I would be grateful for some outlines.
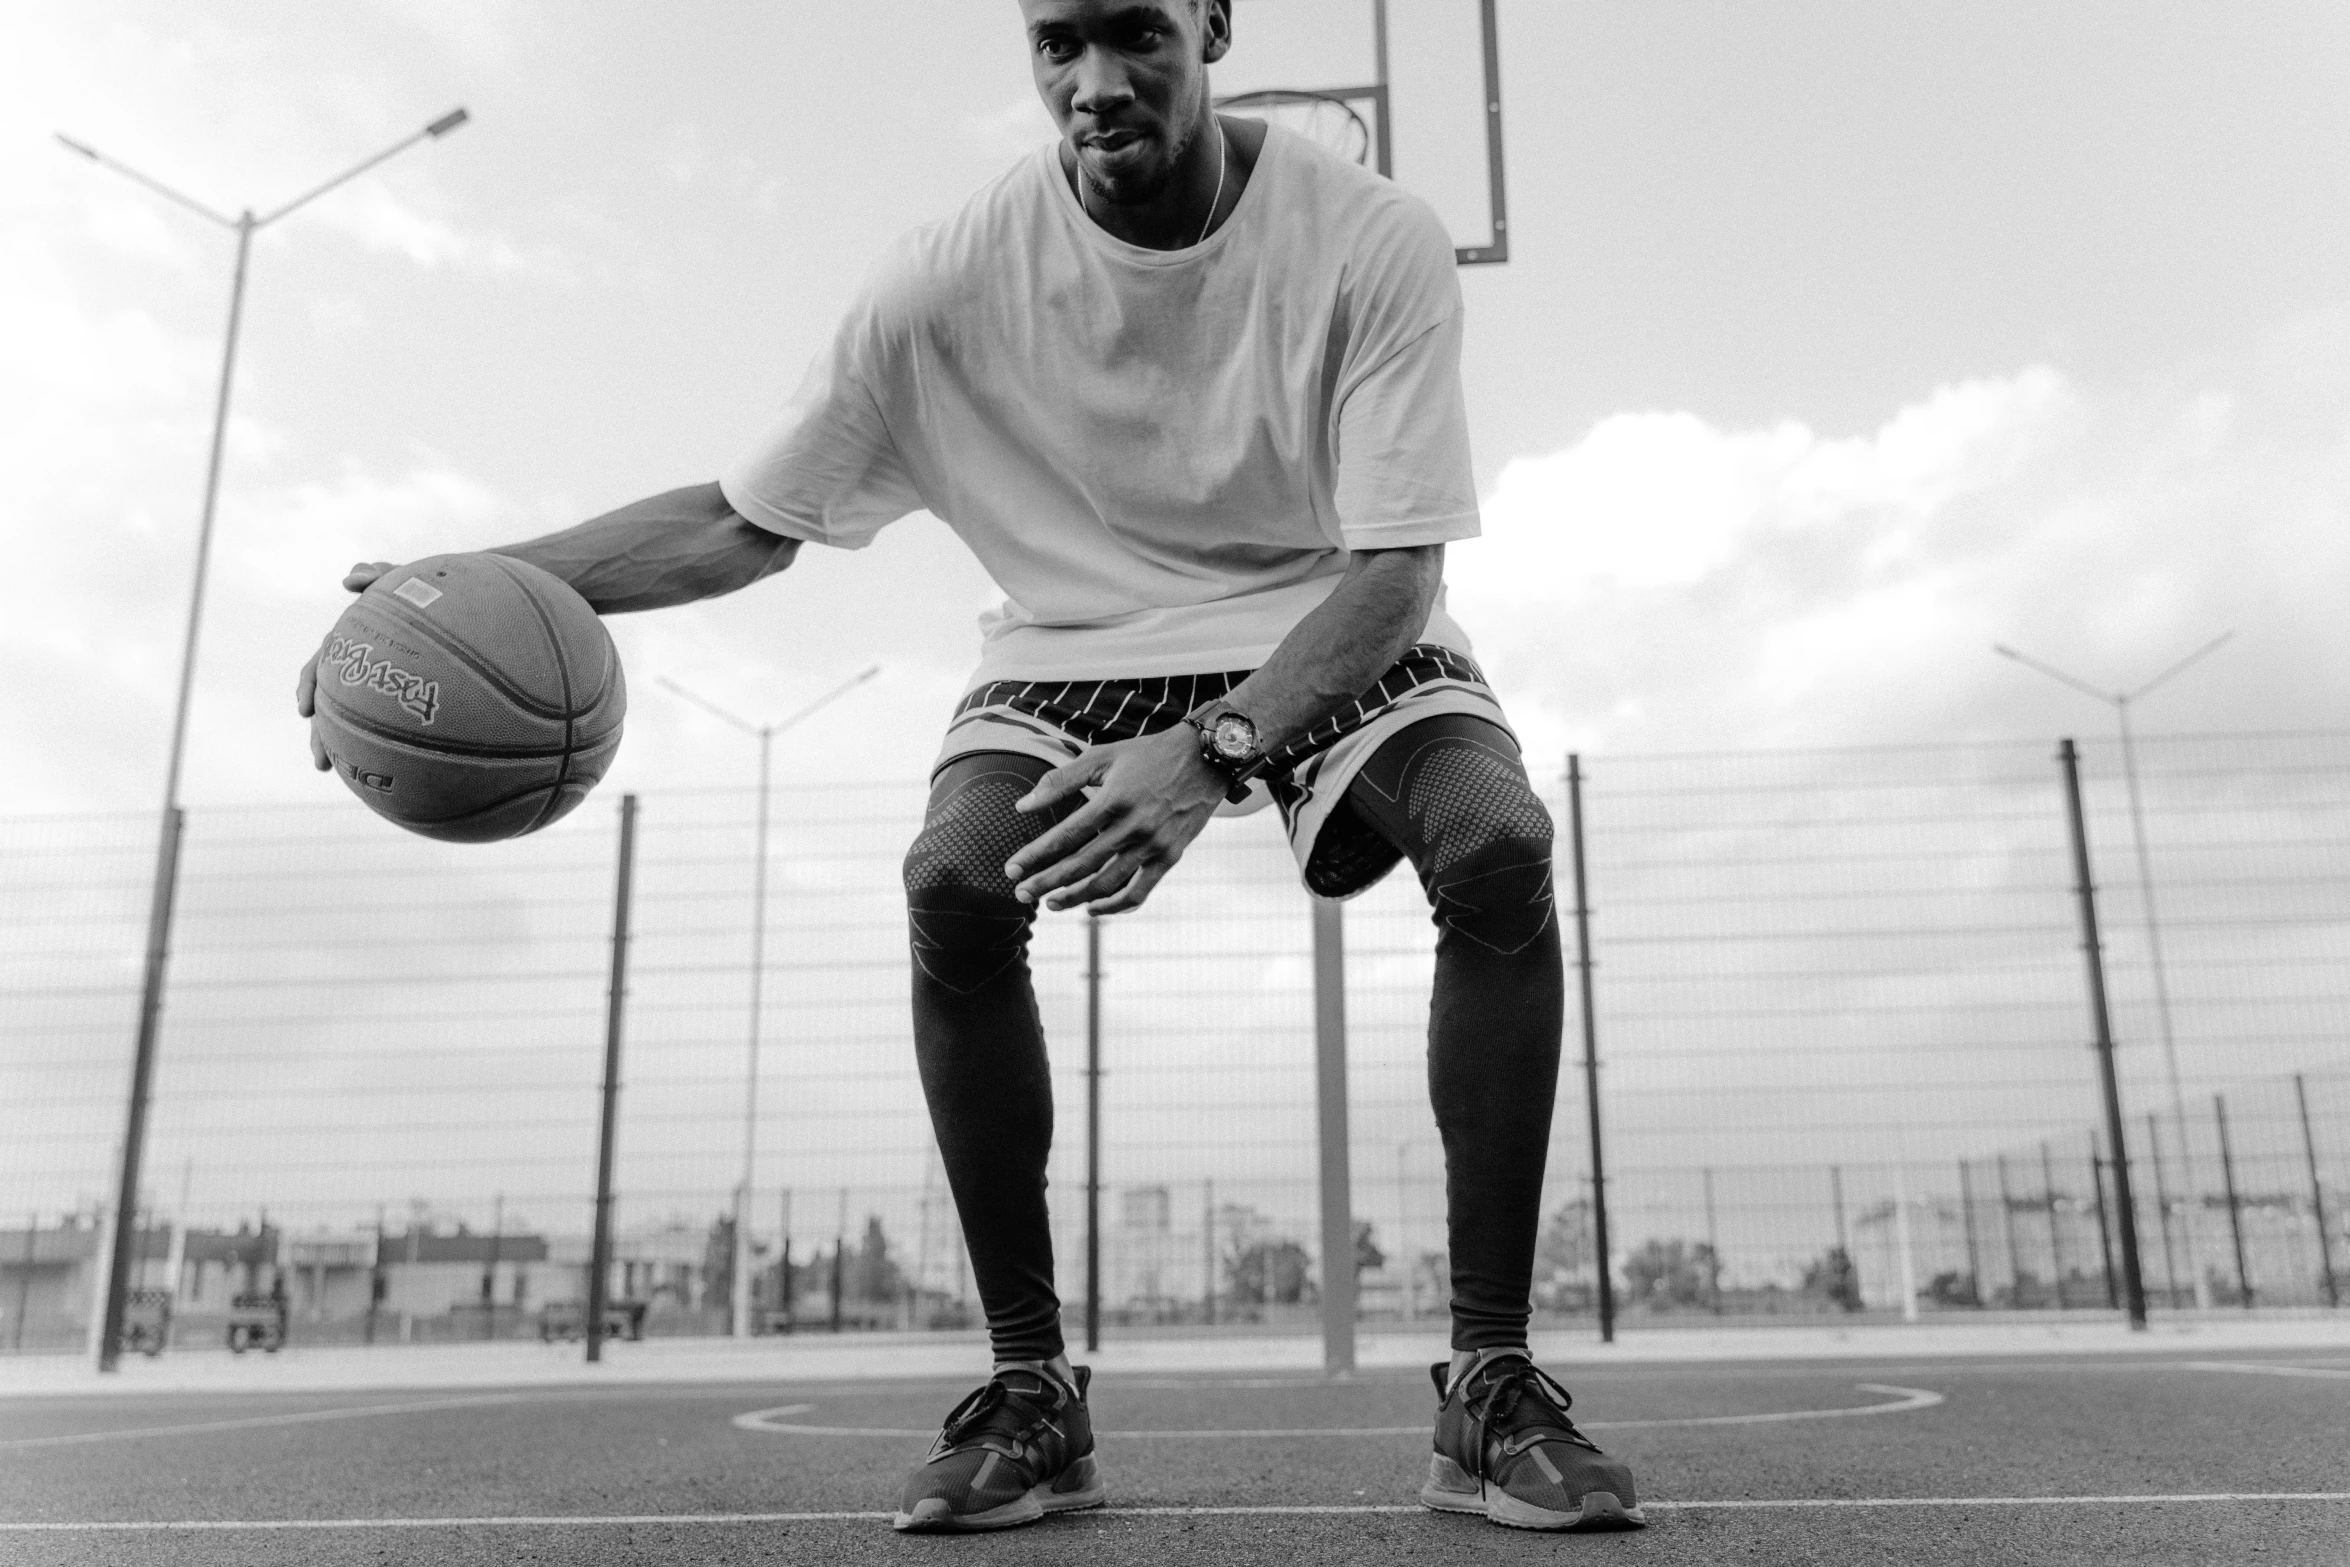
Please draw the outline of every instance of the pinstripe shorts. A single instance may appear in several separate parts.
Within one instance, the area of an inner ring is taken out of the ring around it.
[[[1328,844],[1316,859],[1323,828],[1364,762],[1392,735],[1425,718],[1452,712],[1482,718],[1509,732],[1501,707],[1474,661],[1458,651],[1424,642],[1410,647],[1372,689],[1271,754],[1269,767],[1251,787],[1249,800],[1220,808],[1218,815],[1245,815],[1271,804],[1279,807],[1294,857],[1309,888],[1321,896],[1347,897],[1375,883],[1397,859],[1361,843]],[[1088,681],[999,681],[973,689],[959,701],[932,772],[973,753],[1011,752],[1063,766],[1091,746],[1164,731],[1202,704],[1225,695],[1252,671]]]

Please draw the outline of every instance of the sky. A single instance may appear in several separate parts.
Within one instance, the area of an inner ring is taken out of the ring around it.
[[[1532,750],[1620,752],[2041,735],[2100,724],[2094,708],[1989,655],[2008,640],[2106,686],[2127,684],[2224,629],[2240,637],[2146,714],[2172,730],[2326,725],[2345,696],[2336,597],[2350,465],[2350,14],[2320,3],[2217,9],[2086,3],[1883,8],[1504,2],[1501,12],[1514,259],[1468,272],[1467,385],[1487,536],[1450,552],[1454,599]],[[159,792],[232,241],[57,145],[60,129],[222,208],[267,207],[462,102],[475,119],[298,214],[257,242],[188,766],[191,802],[325,798],[284,693],[335,612],[347,563],[509,542],[713,473],[763,425],[887,239],[948,209],[1043,136],[1010,1],[906,0],[889,8],[691,4],[587,11],[519,0],[183,6],[28,1],[0,80],[0,452],[14,481],[0,507],[18,567],[0,582],[0,812],[141,808]],[[784,748],[785,777],[912,777],[970,667],[989,586],[941,525],[918,516],[857,557],[811,552],[789,576],[733,600],[613,622],[638,693],[616,785],[728,782],[750,766],[748,743],[654,688],[663,675],[758,717],[784,712],[876,659],[884,675]],[[1353,75],[1364,35],[1349,0],[1242,0],[1225,87]],[[1398,106],[1399,161],[1432,188],[1463,175]]]
[[[0,64],[0,824],[38,871],[8,908],[31,968],[105,982],[54,1013],[55,1127],[91,1171],[110,1120],[143,905],[144,828],[98,833],[117,850],[85,887],[37,865],[57,813],[145,812],[160,791],[233,242],[74,155],[61,130],[222,209],[266,209],[460,103],[473,115],[262,235],[255,247],[184,792],[200,854],[167,1114],[233,1142],[216,1109],[258,1056],[307,1134],[356,1136],[373,1095],[443,1094],[434,1061],[399,1061],[408,980],[379,946],[470,997],[478,961],[561,989],[562,1083],[591,1072],[609,795],[747,785],[749,741],[675,698],[669,678],[754,718],[788,712],[877,661],[882,674],[778,745],[786,785],[880,784],[850,858],[787,855],[786,892],[849,899],[855,915],[795,930],[791,997],[854,944],[855,1025],[899,1053],[786,1056],[847,1104],[886,1099],[882,1133],[852,1117],[808,1179],[842,1180],[838,1158],[866,1137],[878,1180],[919,1180],[919,1114],[904,1061],[891,863],[991,585],[937,521],[922,516],[855,556],[807,550],[783,577],[730,599],[611,622],[633,684],[628,737],[590,820],[497,851],[442,850],[380,830],[308,763],[292,680],[343,604],[352,561],[491,547],[709,479],[770,415],[896,233],[948,210],[1050,134],[1027,79],[1012,0],[558,7],[544,0],[355,0],[338,6],[18,0]],[[1457,613],[1547,782],[1571,749],[1593,759],[1601,831],[1671,833],[1673,865],[1640,876],[1638,836],[1617,840],[1626,870],[1601,900],[1618,1046],[1655,1042],[1657,1163],[1694,1163],[1746,1096],[1856,1080],[1815,1038],[1775,1037],[1730,1067],[1683,1050],[1693,1026],[1670,1008],[1644,1023],[1634,977],[1643,951],[1675,982],[1692,924],[1743,920],[1768,947],[1774,845],[1829,794],[1745,798],[1734,785],[1800,773],[1805,789],[1847,764],[1609,762],[1655,754],[1968,742],[1999,750],[1996,789],[1952,795],[1957,858],[1879,910],[1891,942],[1924,943],[1954,893],[1996,902],[2009,932],[2039,931],[2030,1041],[2057,1049],[1935,1148],[1995,1141],[1998,1099],[2042,1071],[2078,1089],[2076,974],[2044,742],[2078,732],[2089,746],[2100,833],[2117,832],[2107,718],[2083,698],[1991,654],[2011,642],[2102,687],[2126,686],[2232,630],[2224,648],[2143,709],[2150,732],[2308,731],[2340,728],[2350,683],[2339,585],[2350,565],[2350,10],[2288,0],[2251,7],[1500,0],[1512,260],[1465,272],[1464,371],[1486,535],[1448,555]],[[2298,843],[2340,835],[2264,791],[2338,774],[2329,746],[2166,752],[2182,762],[2172,810],[2234,792],[2223,835],[2263,845],[2260,878],[2197,859],[2207,901],[2233,921],[2189,1060],[2198,1087],[2336,1050],[2344,923],[2291,888]],[[1126,970],[1167,977],[1145,996],[1238,983],[1228,1032],[1152,1070],[1238,1097],[1176,1115],[1239,1115],[1264,1052],[1246,1022],[1302,1027],[1301,906],[1252,879],[1279,872],[1279,849],[1217,827],[1188,891],[1172,882]],[[730,1169],[722,1138],[737,1028],[709,946],[739,939],[740,849],[684,835],[666,920],[675,1134]],[[1431,1136],[1413,1059],[1426,960],[1408,883],[1361,916],[1387,945],[1365,961],[1366,1139]],[[1821,840],[1809,921],[1770,962],[1844,964],[1798,998],[1813,1019],[1894,999],[1921,1012],[1969,961],[1893,998],[1840,935],[1840,901],[1877,896],[1869,831]],[[1243,0],[1221,89],[1358,76],[1367,8],[1350,0]],[[1458,207],[1464,165],[1398,95],[1399,172]],[[1928,1107],[1969,1020],[1874,1065],[1864,1122],[1906,1074]],[[1071,1022],[1074,925],[1049,936],[1053,1026]],[[484,1091],[551,1092],[533,1065],[465,1057]],[[1264,921],[1239,981],[1214,977],[1236,911]],[[241,903],[234,863],[271,854],[282,906]],[[2149,1029],[2135,949],[2119,951],[2126,1044]],[[413,907],[382,866],[443,878],[442,902]],[[329,999],[235,988],[272,963]],[[2313,1007],[2240,1050],[2249,1007]],[[486,990],[480,1005],[554,1006],[555,989]],[[1283,1117],[1303,1104],[1302,1056],[1281,1061]],[[2014,860],[2001,837],[2012,804],[2039,857]],[[461,1009],[442,1028],[462,1053],[486,1016]],[[1895,1133],[1846,1141],[1844,1156],[1884,1158]]]

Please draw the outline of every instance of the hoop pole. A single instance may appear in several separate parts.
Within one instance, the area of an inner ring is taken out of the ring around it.
[[[1356,1369],[1356,1271],[1351,1183],[1344,989],[1343,906],[1334,900],[1312,899],[1313,958],[1319,1159],[1319,1196],[1322,1263],[1322,1319],[1325,1374],[1348,1376]]]
[[[1610,1248],[1597,1055],[1595,1010],[1582,801],[1582,776],[1579,753],[1569,754],[1568,779],[1580,1012],[1594,1228],[1596,1302],[1602,1343],[1614,1342],[1615,1307],[1610,1268]]]
[[[637,797],[629,793],[621,799],[619,851],[609,977],[596,1187],[585,1334],[586,1358],[590,1364],[601,1360],[611,1249],[612,1193],[622,1039],[627,982]]]

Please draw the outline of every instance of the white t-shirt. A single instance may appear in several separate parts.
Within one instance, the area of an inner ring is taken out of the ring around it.
[[[888,254],[771,431],[721,477],[725,497],[746,520],[790,537],[855,549],[896,518],[925,507],[957,531],[1007,597],[981,620],[983,655],[973,681],[1151,676],[1255,668],[1337,583],[1352,549],[1418,546],[1476,536],[1479,524],[1459,374],[1463,311],[1450,238],[1428,206],[1376,175],[1272,126],[1248,184],[1223,226],[1200,245],[1162,252],[1120,242],[1084,215],[1051,145],[1021,162],[947,218],[906,235]],[[1470,651],[1440,599],[1422,639]]]

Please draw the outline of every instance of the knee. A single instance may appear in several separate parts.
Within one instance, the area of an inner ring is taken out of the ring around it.
[[[902,879],[909,909],[987,913],[998,913],[1021,908],[1003,871],[1001,858],[992,865],[984,863],[986,847],[958,836],[951,826],[943,830],[936,825],[926,826],[909,848],[902,865]]]
[[[989,913],[1017,912],[1023,910],[1003,869],[1008,859],[1028,840],[1027,823],[1012,807],[1027,791],[1027,781],[1018,773],[993,773],[967,778],[931,804],[924,826],[908,850],[901,872],[910,908]]]
[[[1441,931],[1455,933],[1501,954],[1513,954],[1528,948],[1551,931],[1554,912],[1551,836],[1544,833],[1516,833],[1490,838],[1458,857],[1426,882],[1434,917]]]
[[[1488,753],[1480,753],[1476,777],[1457,780],[1448,811],[1430,812],[1422,878],[1440,932],[1459,936],[1500,954],[1524,951],[1551,933],[1554,913],[1552,819],[1519,770]]]
[[[930,979],[957,993],[970,993],[1011,966],[1023,950],[1035,910],[1017,900],[1003,864],[1025,840],[1022,822],[1009,807],[1026,790],[1026,782],[1013,775],[975,778],[935,805],[906,856],[902,872],[909,914],[909,936],[918,968]]]

